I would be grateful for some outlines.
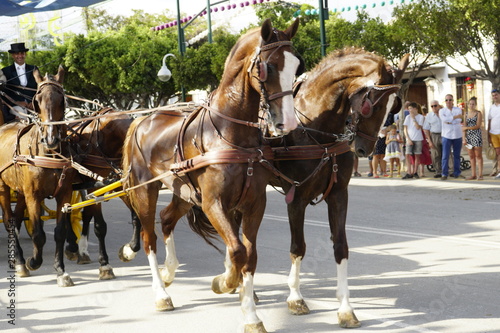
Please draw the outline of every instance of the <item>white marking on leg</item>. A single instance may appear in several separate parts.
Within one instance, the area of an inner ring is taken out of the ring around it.
[[[292,262],[292,264],[290,272],[288,279],[288,285],[290,289],[290,294],[288,298],[287,297],[287,302],[295,301],[299,300],[303,300],[303,296],[301,295],[300,288],[300,270],[302,257],[297,257]]]
[[[170,284],[174,279],[176,270],[179,266],[179,262],[177,258],[174,240],[174,235],[172,232],[168,238],[167,238],[165,242],[166,256],[164,264],[164,269],[161,273],[163,281]]]
[[[284,66],[283,70],[279,74],[280,84],[282,91],[286,91],[292,89],[293,83],[297,69],[300,63],[299,59],[294,55],[290,52],[284,52]],[[296,119],[294,107],[293,97],[291,94],[286,96],[282,97],[283,128],[284,135],[296,128],[298,124]]]
[[[348,271],[348,259],[342,259],[341,263],[337,265],[337,278],[338,282],[337,289],[337,298],[340,302],[340,306],[338,312],[341,313],[352,313],[353,309],[349,303],[349,299],[350,293],[348,287],[347,271]]]
[[[129,244],[127,244],[123,247],[123,251],[122,253],[124,257],[125,258],[129,260],[129,261],[134,259],[137,253],[132,250]]]
[[[250,272],[246,272],[248,273],[243,274],[243,279],[242,286],[240,291],[241,301],[241,306],[244,317],[244,324],[256,324],[262,322],[257,315],[256,311],[256,307],[253,296],[253,276]]]
[[[78,249],[80,256],[86,255],[89,256],[88,249],[88,236],[82,234],[78,242]]]
[[[161,279],[159,268],[156,255],[150,247],[150,252],[147,257],[149,262],[152,275],[152,287],[155,294],[155,299],[156,301],[170,298],[165,289],[163,281]]]

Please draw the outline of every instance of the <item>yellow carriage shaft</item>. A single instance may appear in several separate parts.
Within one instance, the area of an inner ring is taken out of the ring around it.
[[[86,196],[90,199],[74,204],[65,204],[62,210],[65,213],[71,212],[73,210],[78,209],[98,203],[107,201],[111,199],[119,197],[127,194],[124,190],[121,191],[105,194],[101,197],[102,194],[119,187],[122,185],[121,181],[116,181],[118,182],[113,183],[95,191]]]

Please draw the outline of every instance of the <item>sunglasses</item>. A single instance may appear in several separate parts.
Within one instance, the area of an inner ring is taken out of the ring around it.
[[[498,89],[494,89],[490,92],[492,93],[496,93],[500,92]]]
[[[453,99],[445,99],[446,103],[448,101],[453,101]]]
[[[431,105],[431,107],[438,107],[438,105]]]

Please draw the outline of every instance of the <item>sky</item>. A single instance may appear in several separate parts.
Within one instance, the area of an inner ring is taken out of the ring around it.
[[[15,18],[0,16],[0,51],[6,51],[10,48],[10,44],[25,40],[25,33],[36,24],[38,29],[50,31],[56,44],[62,42],[61,35],[67,32],[80,32],[83,28],[81,12],[80,8],[73,7],[59,11],[27,14]],[[91,6],[104,9],[110,14],[130,16],[133,9],[141,9],[148,13],[160,13],[169,10],[172,15],[176,15],[177,9],[177,0],[110,0]],[[329,11],[338,10],[344,18],[352,20],[356,18],[355,6],[366,5],[366,9],[371,16],[378,16],[385,20],[389,20],[395,4],[399,4],[402,0],[328,0]],[[250,22],[254,22],[255,18],[253,6],[239,7],[243,0],[234,1],[209,0],[212,5],[219,8],[231,4],[236,4],[236,9],[227,10],[223,12],[212,13],[211,17],[213,26],[227,24],[236,32],[247,26]],[[179,0],[181,16],[194,16],[207,6],[207,0]],[[318,8],[318,0],[296,0],[292,2],[307,3]],[[274,0],[263,0],[272,3]],[[413,0],[405,0],[408,2]]]

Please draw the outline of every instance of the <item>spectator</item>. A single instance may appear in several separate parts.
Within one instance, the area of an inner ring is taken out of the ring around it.
[[[482,145],[482,133],[481,129],[482,119],[482,115],[481,111],[477,110],[477,97],[472,97],[468,103],[468,111],[464,117],[463,136],[463,144],[467,147],[471,164],[471,176],[467,177],[466,180],[471,180],[475,179],[479,180],[483,180],[483,168]],[[476,161],[477,163],[477,170],[476,167]]]
[[[358,171],[359,162],[359,158],[354,152],[354,162],[353,167],[354,171],[353,176],[356,177],[360,177],[362,176]]]
[[[400,170],[401,172],[401,161],[404,160],[404,155],[402,151],[402,145],[403,141],[400,135],[397,131],[397,127],[393,124],[387,128],[386,143],[386,151],[385,155],[384,160],[390,162],[390,172],[389,177],[393,177],[394,168],[396,165],[397,171],[397,177],[401,177]]]
[[[432,163],[429,144],[428,143],[426,139],[425,141],[425,134],[423,128],[421,129],[423,138],[422,143],[422,152],[420,160],[420,164],[418,166],[420,170],[420,177],[425,177],[425,169],[427,165],[431,165]],[[426,107],[421,107],[420,104],[417,104],[418,108],[418,113],[423,115],[424,117],[424,124],[428,113]]]
[[[495,148],[496,156],[496,161],[497,169],[500,161],[500,90],[496,89],[493,89],[491,94],[492,94],[493,103],[490,108],[488,116],[488,143]],[[500,179],[500,171],[495,177],[495,179]]]
[[[422,145],[423,137],[422,126],[424,122],[424,116],[418,113],[418,104],[414,102],[409,104],[409,115],[405,118],[404,125],[404,132],[406,140],[406,164],[407,172],[403,179],[420,178],[418,174],[418,167],[420,163],[420,158],[422,151]],[[412,161],[412,156],[414,157],[413,162]]]
[[[439,115],[440,106],[437,100],[433,100],[431,103],[431,108],[432,112],[428,113],[425,119],[424,125],[423,127],[427,142],[429,143],[429,147],[431,151],[431,157],[433,165],[435,172],[434,178],[441,178],[442,168],[441,169],[442,151],[441,126],[441,121]]]
[[[380,166],[380,172],[384,177],[388,177],[386,169],[386,161],[384,160],[386,147],[386,137],[387,131],[385,127],[380,130],[373,154],[373,158],[372,162],[373,166],[373,178],[380,178],[378,172]]]
[[[460,166],[460,160],[462,145],[462,125],[461,125],[463,116],[461,108],[453,106],[454,102],[453,95],[447,94],[445,97],[445,102],[446,106],[439,111],[439,118],[441,119],[442,131],[442,175],[441,180],[448,180],[449,168],[449,158],[451,154],[451,150],[453,149],[453,174],[454,178],[465,178],[461,175]]]
[[[9,98],[4,99],[3,114],[5,122],[9,122],[17,118],[23,118],[27,111],[23,108],[33,109],[31,102],[37,88],[37,84],[32,73],[36,68],[36,66],[25,64],[26,52],[30,50],[25,47],[25,43],[13,43],[9,52],[15,63],[2,69],[4,75],[5,75],[8,87],[4,89]],[[15,101],[15,105],[13,105],[11,100]]]

